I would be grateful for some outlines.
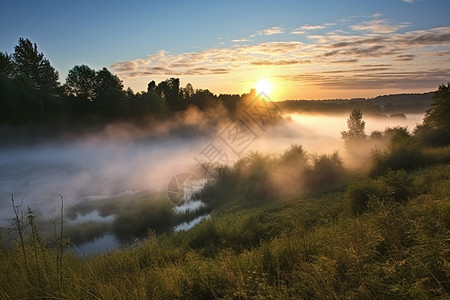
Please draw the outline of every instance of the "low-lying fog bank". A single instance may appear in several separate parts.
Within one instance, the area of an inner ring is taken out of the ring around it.
[[[346,121],[349,116],[301,115],[290,115],[290,120],[279,125],[262,130],[252,123],[244,124],[253,134],[233,149],[225,140],[232,134],[226,124],[219,128],[216,137],[170,137],[144,141],[131,138],[115,140],[110,132],[106,135],[83,141],[44,144],[31,147],[9,148],[0,149],[0,227],[8,226],[7,219],[12,217],[11,198],[12,193],[17,204],[23,202],[23,211],[29,206],[40,216],[51,218],[58,215],[60,206],[59,194],[64,196],[65,206],[69,207],[84,201],[139,191],[160,191],[166,189],[169,181],[176,174],[192,170],[213,153],[207,151],[217,150],[228,153],[230,163],[250,151],[260,151],[276,153],[284,150],[292,144],[300,144],[310,153],[331,153],[335,151],[344,152],[340,132],[347,129]],[[375,130],[383,130],[387,127],[407,126],[410,131],[422,121],[423,115],[407,115],[407,119],[365,117],[367,134]]]

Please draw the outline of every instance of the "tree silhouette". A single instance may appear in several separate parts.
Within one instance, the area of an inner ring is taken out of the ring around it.
[[[151,81],[148,85],[147,90],[147,92],[155,92],[156,90],[156,85],[155,81]]]
[[[170,111],[177,111],[185,109],[188,106],[182,100],[182,94],[180,88],[180,82],[179,78],[171,78],[166,80],[159,83],[155,90],[158,95],[164,100],[166,101]]]
[[[365,131],[365,121],[362,120],[363,117],[361,111],[355,107],[351,113],[349,118],[347,120],[347,124],[348,130],[341,132],[342,139],[343,139],[346,145],[349,145],[360,142],[365,140],[366,136]]]
[[[127,105],[127,99],[123,90],[123,85],[119,77],[113,74],[105,67],[104,68],[96,72],[95,81],[95,98],[94,103],[99,114],[109,119],[116,119],[126,117],[128,113],[129,109]]]
[[[13,60],[11,55],[10,55],[6,52],[0,52],[0,73],[4,73],[6,76],[10,76],[12,74],[14,66]]]
[[[193,95],[195,92],[195,91],[191,83],[187,83],[186,87],[182,89],[182,97],[185,101],[189,101],[189,100]]]
[[[95,97],[96,71],[92,69],[85,65],[76,66],[70,70],[66,78],[65,90],[67,94],[78,98],[85,101],[93,101]]]
[[[450,83],[448,83],[447,86],[443,85],[440,85],[437,91],[433,94],[432,99],[431,107],[426,113],[423,121],[424,125],[434,129],[450,129]]]
[[[96,98],[104,100],[103,99],[118,91],[123,91],[123,84],[119,77],[113,74],[105,67],[104,68],[96,72],[95,81],[95,88]]]
[[[450,83],[446,85],[440,85],[437,91],[433,93],[431,107],[426,112],[422,125],[417,126],[414,133],[423,143],[437,146],[441,146],[450,144]]]
[[[15,46],[15,50],[13,54],[14,62],[14,70],[15,76],[27,76],[34,81],[37,90],[48,92],[53,94],[58,90],[59,84],[58,80],[59,76],[57,71],[52,67],[48,59],[44,57],[43,53],[38,51],[36,43],[35,45],[28,39],[19,38],[19,44]]]
[[[58,78],[58,73],[51,65],[49,61],[42,53],[38,51],[37,45],[32,43],[29,39],[20,38],[18,43],[15,47],[12,56],[5,52],[0,52],[0,112],[1,118],[0,122],[5,123],[19,124],[24,123],[34,123],[56,118],[63,109],[60,97],[61,96]]]

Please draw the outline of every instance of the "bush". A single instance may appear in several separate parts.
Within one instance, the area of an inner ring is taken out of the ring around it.
[[[404,169],[408,171],[417,169],[425,165],[426,161],[426,158],[422,151],[421,147],[408,132],[406,128],[397,127],[399,128],[387,129],[384,134],[390,139],[388,149],[383,151],[381,150],[375,150],[372,154],[372,165],[369,174],[372,176],[379,176],[387,173],[388,169],[395,170]]]
[[[438,147],[441,146],[445,146],[450,144],[450,128],[432,128],[428,126],[424,125],[419,125],[414,131],[414,135],[417,139],[422,145]]]
[[[382,179],[384,184],[386,188],[387,195],[393,200],[397,202],[404,202],[408,200],[413,194],[412,189],[413,183],[413,179],[404,169],[395,171],[389,169],[386,175]]]
[[[304,169],[307,163],[308,159],[306,150],[300,145],[296,144],[292,144],[281,156],[280,158],[282,163],[288,164],[290,166],[294,168],[300,169]]]
[[[384,189],[383,185],[379,181],[368,179],[353,182],[347,189],[346,194],[346,199],[348,200],[352,214],[359,215],[363,213],[367,208],[368,203],[371,198],[380,197],[383,195]]]
[[[324,154],[313,157],[313,164],[312,168],[307,171],[305,175],[305,184],[307,188],[313,188],[313,189],[332,182],[341,176],[344,170],[343,167],[342,160],[337,152],[330,155]]]

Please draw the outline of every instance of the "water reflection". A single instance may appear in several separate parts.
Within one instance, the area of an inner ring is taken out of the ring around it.
[[[81,257],[88,255],[96,254],[100,254],[116,249],[120,248],[121,244],[120,242],[114,234],[106,234],[101,237],[89,242],[84,243],[78,246],[75,245],[69,248],[68,251],[72,251],[76,256]]]

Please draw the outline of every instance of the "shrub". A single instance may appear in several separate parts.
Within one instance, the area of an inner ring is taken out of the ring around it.
[[[311,169],[306,172],[305,177],[305,181],[306,187],[311,188],[316,188],[326,184],[330,183],[340,177],[344,170],[343,167],[342,160],[337,152],[330,155],[324,154],[313,157],[313,165]]]
[[[386,192],[391,199],[397,202],[404,202],[408,200],[413,194],[412,189],[413,180],[411,176],[403,169],[395,171],[388,169],[387,174],[382,177],[383,182],[386,188]]]
[[[308,160],[306,150],[300,145],[296,144],[292,144],[281,156],[280,158],[282,163],[288,164],[290,166],[294,168],[303,169],[304,169]]]
[[[372,165],[369,174],[372,176],[379,176],[385,174],[389,169],[396,170],[404,169],[407,170],[414,170],[425,165],[426,159],[419,144],[418,144],[408,132],[406,128],[397,127],[399,128],[391,128],[385,131],[385,135],[390,139],[387,150],[375,150],[372,154]]]
[[[384,191],[383,185],[379,181],[368,179],[353,182],[347,189],[346,192],[346,197],[349,203],[351,212],[355,215],[359,215],[363,213],[367,209],[367,205],[370,199],[376,197],[381,197]]]

